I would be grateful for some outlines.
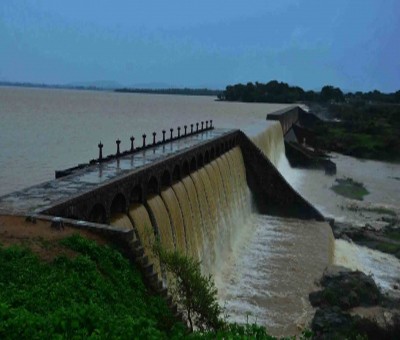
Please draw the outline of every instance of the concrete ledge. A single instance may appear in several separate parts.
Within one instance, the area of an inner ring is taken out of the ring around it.
[[[247,182],[249,187],[255,196],[256,205],[260,213],[304,219],[315,219],[319,221],[324,221],[325,217],[310,203],[294,190],[270,161],[266,158],[264,154],[243,132],[240,132],[239,143],[242,150],[246,171]]]
[[[291,107],[274,112],[267,115],[267,120],[276,120],[280,122],[282,127],[283,133],[283,135],[286,135],[291,128],[293,124],[297,123],[299,119],[299,110],[301,110],[301,108],[297,106],[292,106],[294,107]]]
[[[329,159],[322,153],[316,152],[311,151],[297,143],[285,141],[285,152],[291,166],[301,168],[324,169],[326,174],[331,175],[336,174],[336,164]]]

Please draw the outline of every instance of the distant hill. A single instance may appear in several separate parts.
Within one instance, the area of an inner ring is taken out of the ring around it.
[[[50,84],[40,83],[22,82],[18,82],[0,81],[0,86],[28,87],[35,88],[65,89],[86,90],[113,90],[121,86],[121,85],[117,83],[107,82],[86,82],[62,84]]]
[[[99,80],[97,81],[78,82],[74,82],[65,84],[65,86],[70,87],[74,87],[93,88],[106,89],[110,89],[110,90],[123,87],[124,85],[115,81],[105,80]]]
[[[137,83],[131,84],[127,87],[129,88],[134,89],[162,89],[171,88],[175,87],[170,84],[158,82],[148,82],[146,83]],[[120,88],[124,87],[125,86],[120,86]]]

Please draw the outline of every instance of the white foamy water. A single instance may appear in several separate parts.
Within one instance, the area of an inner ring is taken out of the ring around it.
[[[364,247],[356,245],[340,239],[335,241],[335,252],[334,263],[354,270],[358,270],[370,275],[372,275],[375,281],[382,289],[382,291],[396,297],[400,297],[400,291],[393,289],[394,284],[400,285],[400,261],[394,256]]]
[[[253,214],[245,226],[247,233],[237,244],[216,278],[221,303],[224,303],[229,315],[229,320],[244,323],[249,319],[250,322],[256,322],[267,327],[271,334],[278,336],[298,334],[311,321],[314,311],[308,300],[308,293],[317,288],[314,282],[319,280],[324,269],[332,261],[333,245],[333,236],[329,227],[326,223],[274,217]]]

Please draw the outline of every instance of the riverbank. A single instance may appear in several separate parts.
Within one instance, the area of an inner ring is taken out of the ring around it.
[[[400,334],[400,317],[399,300],[384,295],[371,277],[359,271],[352,271],[346,268],[338,266],[331,266],[325,270],[324,274],[320,281],[321,290],[311,293],[309,297],[311,303],[317,310],[313,319],[311,328],[314,333],[313,339],[321,339],[358,338],[360,337],[370,339],[397,339],[398,334]]]
[[[327,339],[345,337],[355,337],[359,335],[369,338],[396,339],[400,331],[400,294],[392,294],[400,290],[400,276],[392,283],[391,294],[387,289],[383,291],[376,283],[373,275],[336,265],[327,267],[320,281],[320,290],[310,294],[309,298],[312,305],[317,308],[311,325],[315,339]],[[385,215],[380,217],[381,223],[378,227],[367,223],[363,227],[341,222],[331,221],[331,225],[335,238],[393,255],[400,259],[400,220],[394,212],[382,211]]]
[[[336,334],[336,338],[350,337],[351,332],[359,334],[370,332],[370,338],[385,338],[382,334],[389,334],[392,326],[388,326],[387,321],[392,318],[392,311],[400,306],[400,273],[400,262],[397,253],[397,243],[393,242],[400,231],[399,220],[400,212],[398,204],[399,194],[399,183],[396,177],[400,168],[398,164],[362,160],[338,154],[331,154],[337,166],[337,176],[326,176],[321,171],[313,170],[297,169],[285,177],[292,181],[296,189],[327,216],[335,219],[331,226],[335,237],[335,257],[333,265],[346,267],[346,273],[364,272],[364,274],[346,274],[340,275],[344,282],[340,283],[334,298],[345,302],[350,298],[343,285],[351,279],[356,286],[367,278],[371,277],[386,302],[377,301],[368,306],[360,302],[350,308],[344,309],[333,304],[329,306],[314,304],[317,309],[312,325],[314,334],[320,338],[334,338],[332,331],[340,329],[341,335]],[[378,326],[363,319],[367,318],[371,320],[375,319],[380,320]],[[338,183],[347,190],[332,190]],[[327,288],[320,282],[320,290],[323,291]]]
[[[347,223],[333,222],[332,228],[335,238],[339,238],[353,242],[359,245],[367,247],[371,249],[378,250],[385,253],[390,254],[396,257],[400,260],[400,220],[396,217],[388,217],[382,216],[381,221],[384,226],[377,228],[368,223],[361,228]]]
[[[400,140],[398,137],[400,133],[400,105],[382,104],[367,104],[365,103],[361,105],[351,104],[337,104],[324,107],[316,105],[311,105],[311,110],[314,110],[317,115],[330,118],[330,120],[323,120],[316,123],[313,127],[309,127],[315,135],[315,139],[312,146],[316,148],[340,153],[358,158],[378,160],[392,162],[400,162],[400,155],[398,151],[400,147]]]

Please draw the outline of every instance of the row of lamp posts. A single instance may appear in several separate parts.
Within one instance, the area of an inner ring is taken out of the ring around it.
[[[194,124],[190,124],[190,134],[201,132],[204,130],[204,121],[201,121],[201,128],[199,132],[199,122],[196,123],[196,129],[194,132]],[[99,160],[100,162],[103,158],[102,150],[104,146],[101,141],[98,145],[99,151]],[[116,156],[121,156],[120,147],[121,142],[118,138],[116,141],[117,147],[117,151]],[[205,129],[207,130],[213,128],[212,124],[213,120],[207,121],[205,123]],[[131,143],[130,152],[134,152],[134,145],[135,137],[131,136],[130,139]],[[166,130],[162,130],[162,143],[166,143]],[[143,133],[142,137],[143,141],[142,147],[145,148],[146,146],[146,139],[147,135]],[[176,138],[181,138],[181,129],[180,125],[177,129],[178,133]],[[156,137],[157,133],[153,131],[153,145],[156,145]],[[174,129],[170,127],[170,139],[168,140],[173,140],[173,133]],[[182,136],[187,136],[187,132],[188,126],[184,124],[184,135]]]

